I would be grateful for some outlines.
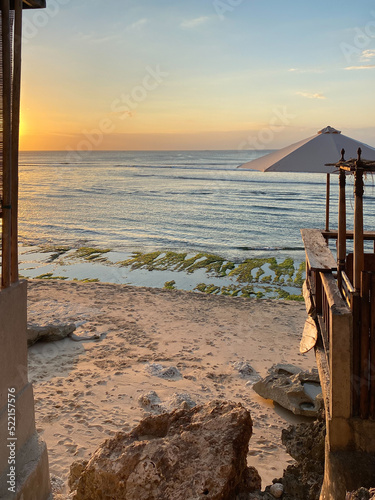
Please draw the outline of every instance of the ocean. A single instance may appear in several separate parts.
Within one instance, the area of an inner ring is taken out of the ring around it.
[[[175,151],[137,152],[105,151],[101,152],[82,152],[72,157],[66,152],[20,152],[20,198],[19,231],[22,248],[63,245],[70,248],[97,247],[109,249],[117,255],[121,253],[167,251],[192,254],[199,252],[211,253],[238,264],[247,259],[276,257],[279,261],[291,257],[296,263],[304,261],[304,251],[299,229],[308,227],[325,228],[325,212],[326,175],[322,174],[268,173],[238,169],[239,165],[270,151]],[[374,228],[375,212],[373,181],[366,179],[365,228]],[[334,174],[331,178],[331,228],[337,227],[337,179]],[[353,198],[348,187],[348,228],[352,220]],[[26,276],[34,277],[32,272]]]

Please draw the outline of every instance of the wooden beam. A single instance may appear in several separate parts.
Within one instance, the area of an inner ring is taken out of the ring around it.
[[[370,380],[370,418],[375,420],[375,276],[372,272],[371,275],[370,312],[370,372],[369,376]]]
[[[331,174],[327,173],[326,188],[326,223],[325,230],[328,231],[329,231],[329,222],[330,202],[330,175]]]
[[[354,218],[354,255],[353,278],[353,284],[355,289],[359,292],[361,285],[361,274],[364,269],[364,248],[363,244],[364,240],[363,227],[363,195],[364,191],[363,178],[363,171],[361,168],[357,168],[355,172],[355,180],[354,191],[355,195]]]
[[[337,253],[337,263],[339,272],[338,275],[338,285],[341,290],[341,272],[345,270],[346,247],[346,195],[345,191],[346,187],[346,176],[345,171],[340,169],[339,180],[339,205],[338,228]]]
[[[350,310],[342,298],[335,279],[332,274],[320,273],[329,316],[329,360],[330,382],[330,402],[331,418],[349,418],[351,414],[351,402],[352,362],[351,358],[352,332],[352,315]],[[329,442],[334,448],[336,443]]]
[[[18,271],[18,180],[19,139],[20,119],[20,104],[21,70],[21,56],[22,34],[22,0],[15,0],[14,45],[12,95],[12,132],[11,143],[12,155],[11,159],[12,165],[12,171],[11,178],[12,188],[11,235],[11,282],[15,283],[19,280]]]
[[[34,9],[37,8],[45,8],[46,6],[46,0],[23,0],[23,8],[29,9],[30,8]]]
[[[9,287],[11,280],[11,58],[10,21],[9,0],[2,0],[1,5],[2,39],[3,61],[2,60],[3,83],[3,215],[2,238],[2,288]]]
[[[361,273],[361,328],[360,333],[361,337],[360,342],[360,361],[361,365],[360,372],[360,415],[362,419],[367,419],[369,415],[369,374],[370,368],[369,364],[370,350],[370,339],[369,335],[370,329],[370,298],[371,274],[365,271]]]
[[[316,229],[301,229],[301,233],[309,266],[310,270],[317,270],[323,272],[331,272],[337,270],[337,264],[320,230]]]
[[[337,239],[338,235],[338,231],[334,230],[327,231],[323,230],[321,232],[324,238],[328,240],[329,239]],[[373,231],[364,231],[363,234],[364,240],[370,241],[374,241],[375,244],[375,232]],[[354,237],[354,232],[352,231],[346,231],[346,239],[353,239]]]

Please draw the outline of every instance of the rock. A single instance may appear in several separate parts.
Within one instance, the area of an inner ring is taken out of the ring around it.
[[[87,460],[78,460],[74,462],[73,462],[70,467],[70,473],[68,483],[69,487],[71,490],[75,490],[79,479],[88,462]]]
[[[346,496],[345,500],[374,500],[375,498],[375,488],[371,488],[369,491],[368,489],[361,487],[363,488],[360,488],[356,491],[347,493]]]
[[[73,500],[98,500],[113,498],[117,500],[185,500],[191,499],[232,500],[246,491],[251,487],[260,490],[260,478],[255,469],[249,469],[246,464],[249,439],[252,433],[252,424],[250,413],[241,404],[219,401],[213,401],[205,405],[196,406],[190,409],[179,409],[169,413],[146,417],[129,433],[120,432],[105,442],[93,455],[79,478]]]
[[[50,476],[50,481],[52,492],[55,494],[53,495],[61,494],[65,484],[63,479],[59,477],[52,474]]]
[[[288,429],[282,429],[282,442],[286,449],[287,453],[293,457],[297,462],[301,462],[307,458],[312,461],[317,461],[324,464],[325,456],[325,440],[326,428],[324,420],[317,420],[310,424],[305,423],[289,426]]]
[[[139,396],[138,401],[141,407],[148,412],[161,413],[165,412],[166,410],[165,406],[162,403],[159,397],[155,391],[150,391],[149,393]]]
[[[138,397],[138,401],[140,405],[144,410],[148,412],[152,412],[158,414],[165,412],[174,410],[178,408],[182,409],[183,408],[188,409],[194,407],[196,404],[192,399],[188,393],[174,393],[164,404],[160,399],[155,391],[151,391]]]
[[[256,492],[248,494],[246,500],[274,500],[275,496],[274,498],[269,492],[265,491],[264,492],[260,491],[256,491]]]
[[[168,400],[166,404],[168,408],[170,411],[179,408],[186,408],[184,409],[193,408],[196,404],[195,402],[188,393],[174,393]]]
[[[274,498],[279,498],[283,495],[284,489],[284,488],[283,484],[279,483],[274,483],[270,488],[270,490],[269,490],[271,494]]]
[[[287,365],[279,364],[273,366],[269,371],[269,375],[253,385],[253,389],[261,396],[266,399],[271,399],[295,414],[313,417],[317,417],[323,406],[323,400],[321,394],[321,390],[318,372],[315,368],[311,372],[303,371],[299,368],[292,365]]]
[[[32,345],[38,341],[51,342],[61,340],[65,338],[71,334],[76,330],[76,326],[73,322],[68,324],[49,324],[41,326],[34,324],[28,324],[27,329],[27,342],[28,346]]]
[[[255,381],[260,379],[259,375],[250,364],[249,362],[244,361],[234,362],[233,367],[239,374],[241,378],[248,379]]]
[[[306,460],[299,464],[288,466],[283,475],[284,494],[286,498],[295,500],[299,499],[308,500],[319,500],[324,474],[324,465],[317,462],[310,462]]]
[[[286,447],[287,451],[298,463],[294,465],[288,466],[284,473],[283,477],[280,481],[284,486],[284,497],[289,499],[319,500],[324,474],[325,442],[325,421],[321,420],[308,424],[299,424],[282,431],[282,442]]]
[[[147,364],[145,368],[147,372],[154,376],[157,376],[164,379],[173,380],[177,380],[182,378],[182,376],[178,369],[175,367],[166,367],[166,368],[159,364],[153,363],[151,364]]]

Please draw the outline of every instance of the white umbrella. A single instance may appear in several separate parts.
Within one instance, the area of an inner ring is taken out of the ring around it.
[[[346,158],[356,158],[358,148],[362,148],[362,158],[371,160],[375,160],[375,149],[361,142],[344,135],[340,131],[328,126],[313,136],[269,154],[241,165],[238,168],[251,169],[262,171],[289,172],[326,173],[333,172],[333,167],[326,167],[325,163],[337,163],[341,157],[341,150],[344,149]]]
[[[328,126],[315,135],[306,139],[241,165],[237,168],[257,170],[267,172],[295,172],[318,173],[327,173],[327,199],[326,230],[329,230],[329,174],[335,171],[335,167],[328,167],[324,164],[331,163],[337,163],[341,157],[341,150],[344,149],[346,158],[357,158],[358,147],[362,149],[362,158],[370,160],[375,160],[375,149],[361,142],[344,135],[340,131]]]

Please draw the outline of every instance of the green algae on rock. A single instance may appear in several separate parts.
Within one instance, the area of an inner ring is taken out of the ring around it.
[[[135,252],[130,259],[117,263],[122,266],[129,266],[133,269],[138,269],[143,268],[149,270],[159,270],[163,271],[167,270],[184,271],[188,273],[192,273],[197,270],[201,269],[205,269],[207,273],[212,273],[219,277],[226,276],[228,270],[234,269],[235,263],[226,261],[224,258],[213,254],[199,253],[189,258],[187,253],[180,253],[169,251],[165,252],[157,251],[149,253]]]
[[[98,260],[102,255],[111,251],[111,249],[104,249],[89,247],[81,247],[75,251],[72,257],[82,258],[85,260],[89,261],[94,260]],[[103,260],[107,260],[105,259],[100,259]]]
[[[41,247],[41,252],[44,253],[51,253],[51,255],[48,260],[47,262],[52,262],[64,254],[71,250],[69,247],[65,246],[60,246],[46,245]]]
[[[68,278],[69,277],[57,276],[53,276],[53,273],[45,273],[35,277],[34,279],[59,280],[67,280]]]
[[[176,289],[175,284],[176,282],[173,280],[165,282],[164,287],[165,289],[174,290]]]

